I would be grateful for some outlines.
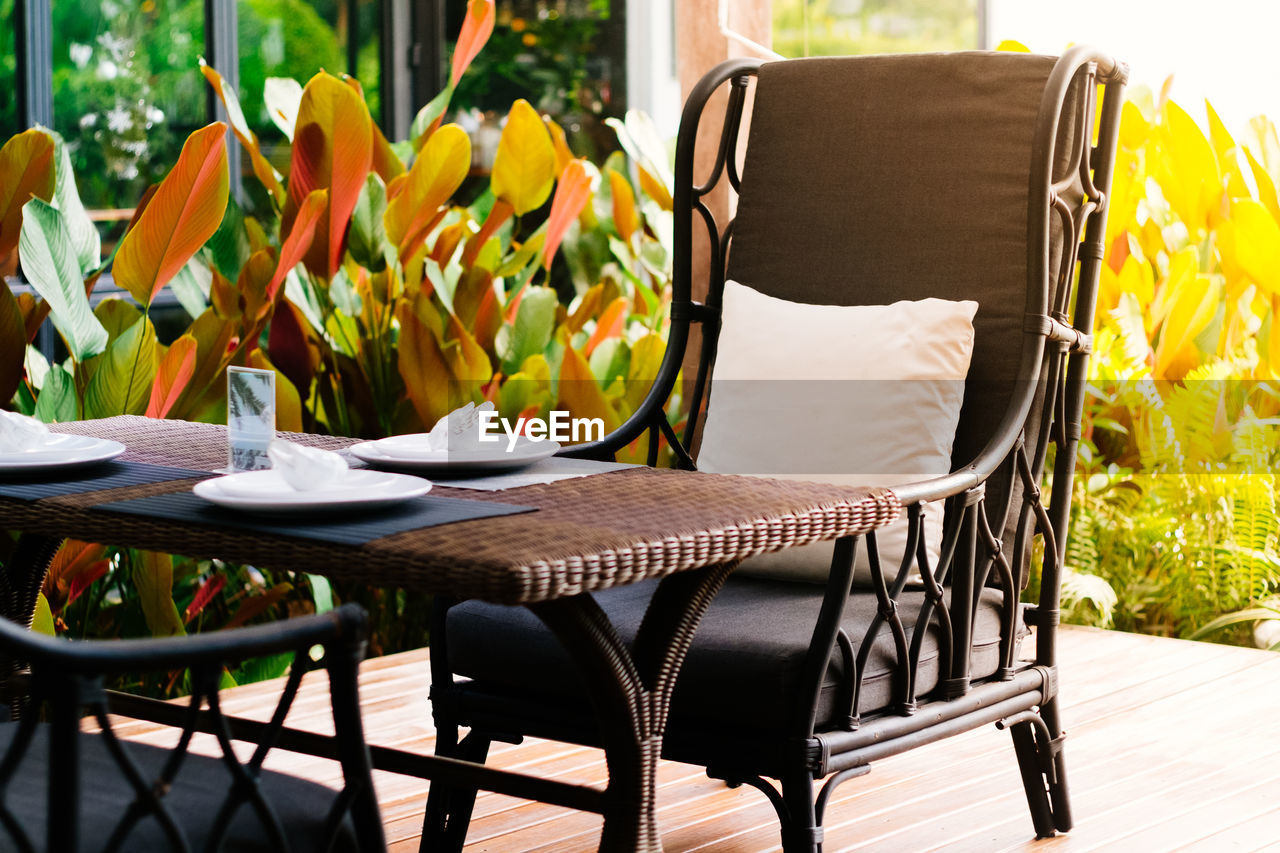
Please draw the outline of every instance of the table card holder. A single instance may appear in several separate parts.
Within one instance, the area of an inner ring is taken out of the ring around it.
[[[272,467],[266,451],[275,435],[275,371],[241,367],[228,367],[227,375],[228,471],[232,473],[265,469]]]

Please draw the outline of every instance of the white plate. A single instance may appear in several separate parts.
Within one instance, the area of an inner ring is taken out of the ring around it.
[[[358,458],[371,464],[384,467],[428,471],[440,476],[455,475],[478,471],[508,471],[523,468],[554,455],[561,448],[557,442],[549,440],[535,441],[525,436],[519,436],[514,447],[508,452],[506,436],[493,446],[474,450],[451,450],[425,451],[417,449],[398,451],[397,444],[425,444],[426,434],[393,437],[376,442],[364,442],[350,447],[350,452]]]
[[[46,442],[39,447],[17,452],[0,451],[0,471],[30,471],[73,467],[108,461],[122,455],[127,448],[119,442],[87,436],[50,433]]]
[[[333,510],[350,508],[369,509],[395,504],[426,494],[433,484],[423,478],[370,470],[352,470],[335,482],[319,489],[300,491],[291,488],[275,470],[238,473],[200,482],[192,488],[196,495],[218,505],[234,509],[281,513],[315,510]]]

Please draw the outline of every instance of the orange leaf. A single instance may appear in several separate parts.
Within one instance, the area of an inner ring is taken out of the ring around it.
[[[600,343],[609,338],[621,336],[625,325],[628,300],[620,295],[602,313],[597,323],[595,330],[588,340],[584,349],[585,356],[589,357]]]
[[[462,403],[456,382],[451,382],[451,372],[444,353],[434,331],[419,319],[408,303],[402,302],[396,311],[401,330],[398,348],[398,369],[404,381],[407,395],[424,426],[430,428],[442,417]]]
[[[71,588],[77,578],[85,574],[98,574],[98,563],[104,562],[106,547],[102,545],[75,540],[66,540],[56,553],[43,582],[42,591],[54,611],[58,611],[68,603]]]
[[[575,159],[566,166],[561,174],[553,199],[547,225],[547,233],[544,251],[544,267],[549,270],[555,254],[565,234],[590,199],[592,179],[583,165],[583,161]]]
[[[463,74],[492,34],[496,17],[495,4],[494,0],[472,0],[468,5],[467,14],[459,34],[452,60],[451,79],[450,86],[455,88]]]
[[[633,234],[637,231],[639,224],[633,189],[626,178],[611,168],[608,172],[612,196],[613,216],[615,227],[623,241],[630,244]]]
[[[390,144],[376,123],[371,123],[372,139],[372,168],[383,180],[387,184],[406,172],[404,163],[392,148]],[[343,80],[363,98],[364,94],[362,86],[356,78],[348,76]]]
[[[0,150],[0,260],[8,255],[18,244],[22,219],[22,206],[34,196],[48,202],[52,201],[55,186],[54,143],[52,138],[41,130],[33,128],[10,138]]]
[[[273,365],[259,349],[255,349],[249,355],[248,362],[250,367],[265,370],[274,370],[276,374],[275,393],[276,428],[283,431],[302,432],[303,428],[301,399],[297,389],[289,379]]]
[[[281,285],[291,269],[298,264],[312,244],[317,227],[328,203],[328,189],[315,189],[305,198],[288,234],[282,243],[279,263],[274,274],[267,287],[267,301],[261,310],[265,315],[266,306],[275,302]]]
[[[113,272],[116,283],[126,288],[141,305],[148,306],[156,293],[178,273],[197,250],[214,234],[221,222],[229,196],[229,177],[225,138],[226,124],[216,122],[195,132],[187,139],[177,163],[161,183],[132,229],[124,237],[115,258]]]
[[[259,141],[256,135],[247,123],[237,96],[230,86],[215,69],[210,66],[201,58],[199,62],[201,71],[224,106],[233,132],[243,147],[249,154],[254,174],[272,196],[277,205],[284,201],[284,190],[274,169],[261,152]]]
[[[331,278],[340,266],[349,221],[372,165],[373,152],[372,123],[365,102],[354,90],[332,75],[320,71],[307,85],[300,103],[292,150],[288,196],[282,219],[282,233],[290,233],[306,199],[316,189],[329,189],[329,205],[322,215],[312,243],[304,258],[307,268],[318,275]]]
[[[167,416],[190,381],[195,369],[198,342],[194,336],[188,333],[181,336],[170,347],[159,365],[151,392],[149,403],[145,415],[150,418],[163,418]]]
[[[280,583],[260,595],[249,597],[243,601],[225,627],[230,628],[238,627],[257,617],[282,600],[293,587],[288,583]]]
[[[487,241],[493,236],[506,220],[514,214],[514,208],[508,203],[501,199],[497,199],[490,211],[488,216],[479,233],[468,239],[466,248],[463,253],[462,262],[463,268],[472,266]]]
[[[558,409],[564,409],[579,418],[602,418],[606,435],[616,429],[620,422],[615,412],[603,395],[586,359],[568,343],[566,336],[562,332],[560,339],[565,346],[558,386]]]

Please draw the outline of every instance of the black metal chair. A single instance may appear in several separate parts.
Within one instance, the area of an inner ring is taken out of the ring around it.
[[[697,84],[684,110],[676,162],[674,291],[667,356],[647,401],[604,442],[572,448],[570,454],[605,458],[640,435],[663,436],[688,468],[699,417],[677,438],[661,410],[681,366],[693,323],[701,328],[700,361],[690,396],[700,414],[715,361],[720,299],[726,277],[795,303],[864,305],[934,297],[978,300],[974,349],[949,475],[893,489],[907,509],[911,539],[902,565],[881,566],[872,537],[867,542],[873,577],[869,588],[852,584],[855,541],[838,542],[825,587],[732,575],[702,620],[675,691],[663,749],[665,757],[706,767],[710,776],[759,788],[776,807],[787,851],[821,849],[823,811],[836,785],[867,772],[872,761],[990,723],[1010,728],[1037,837],[1071,828],[1057,687],[1055,645],[1060,581],[1111,175],[1127,68],[1103,54],[1078,46],[1059,59],[1024,54],[976,53],[723,63]],[[532,736],[599,745],[581,679],[551,633],[527,611],[472,602],[440,602],[433,634],[433,699],[441,753],[483,760],[490,742]],[[432,787],[423,849],[461,849],[475,792]],[[703,184],[694,180],[695,143],[708,99],[727,85],[728,105],[713,173]],[[652,583],[595,594],[624,641],[634,638]],[[941,559],[929,565],[920,506],[926,501],[945,501]],[[711,245],[707,296],[694,301],[693,237],[704,229]],[[735,220],[718,224],[705,199],[724,180],[740,194]],[[1043,538],[1039,602],[1020,609],[1035,537]],[[1017,659],[1024,623],[1036,627],[1035,661]],[[1051,498],[1045,507],[1040,489],[1049,444],[1055,445]],[[742,166],[736,154],[747,115],[751,124]]]
[[[361,723],[356,673],[364,653],[367,617],[358,606],[348,605],[322,615],[224,632],[168,639],[74,642],[38,635],[0,618],[0,651],[27,671],[16,679],[28,689],[17,721],[0,724],[0,850],[31,851],[271,851],[382,851],[385,845]],[[336,737],[333,746],[346,782],[342,790],[261,768],[307,671],[312,668],[311,651],[323,648],[322,664],[328,672]],[[118,710],[103,686],[104,674],[190,670],[192,693],[177,745],[170,749],[117,739],[108,714]],[[250,658],[293,652],[293,666],[273,718],[255,733],[261,741],[248,761],[240,761],[232,750],[233,735],[219,708],[218,688],[225,665]],[[222,750],[220,758],[191,754],[188,748],[196,731],[212,731]],[[81,732],[82,712],[87,708],[100,728],[98,732]]]

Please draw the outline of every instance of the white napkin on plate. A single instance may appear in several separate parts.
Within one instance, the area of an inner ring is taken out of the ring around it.
[[[470,402],[440,419],[433,427],[427,437],[428,446],[431,450],[442,451],[476,450],[480,448],[481,413],[495,411],[495,405],[489,400],[478,406]]]
[[[488,445],[480,443],[482,413],[497,411],[492,401],[487,401],[478,406],[470,402],[439,419],[429,433],[423,433],[393,436],[378,441],[373,444],[388,455],[430,458],[437,458],[446,453],[476,451],[489,446],[501,448],[499,444]]]
[[[36,449],[49,442],[50,434],[45,424],[37,419],[12,412],[0,411],[0,452],[14,453]]]
[[[289,486],[298,491],[316,490],[331,485],[342,478],[348,472],[348,463],[343,457],[336,453],[276,439],[272,441],[268,449],[268,455],[273,464],[273,470],[277,471]]]

